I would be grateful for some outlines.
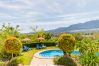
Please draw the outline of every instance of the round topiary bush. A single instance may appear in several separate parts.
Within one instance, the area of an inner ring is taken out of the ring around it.
[[[63,50],[64,52],[69,53],[73,51],[74,50],[75,42],[75,38],[70,34],[62,34],[59,38],[58,42],[59,40],[59,48]]]
[[[71,57],[67,56],[61,56],[63,57],[58,57],[54,58],[54,62],[56,65],[60,65],[69,66],[77,66],[77,64]]]
[[[11,37],[7,39],[6,38],[5,45],[6,46],[4,46],[7,53],[11,53],[13,56],[13,54],[17,54],[21,51],[22,45],[21,41],[17,38],[15,37]]]

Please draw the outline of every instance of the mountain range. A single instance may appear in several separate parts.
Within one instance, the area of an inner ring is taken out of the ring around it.
[[[55,29],[47,31],[49,32],[56,32],[54,33],[63,32],[74,32],[87,31],[99,31],[99,20],[92,20],[90,21],[89,21],[82,23],[75,24],[71,25],[68,27],[62,27]]]

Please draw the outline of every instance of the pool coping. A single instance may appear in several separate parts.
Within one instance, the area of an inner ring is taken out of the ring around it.
[[[45,49],[47,50],[43,50],[38,52],[34,54],[34,57],[41,59],[54,59],[56,57],[44,57],[39,55],[39,53],[49,50],[62,50],[60,49]],[[78,51],[80,50],[76,50],[74,51]],[[75,55],[77,54],[73,54],[71,55]]]

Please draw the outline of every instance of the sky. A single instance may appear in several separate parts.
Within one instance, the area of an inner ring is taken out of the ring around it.
[[[96,20],[99,19],[99,0],[0,0],[0,26],[1,28],[2,24],[7,23],[11,23],[12,26],[19,25],[20,25],[21,32],[30,32],[32,31],[31,27],[33,27],[37,26],[39,30],[40,29],[43,29],[48,30],[55,29],[61,27],[67,27],[72,24],[81,23],[92,20]]]

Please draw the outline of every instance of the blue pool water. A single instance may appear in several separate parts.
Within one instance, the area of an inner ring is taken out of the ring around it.
[[[44,51],[38,54],[41,56],[46,57],[50,57],[59,56],[63,56],[63,51],[61,50],[48,50]],[[74,51],[70,54],[73,54],[80,55],[80,52],[78,51]]]

